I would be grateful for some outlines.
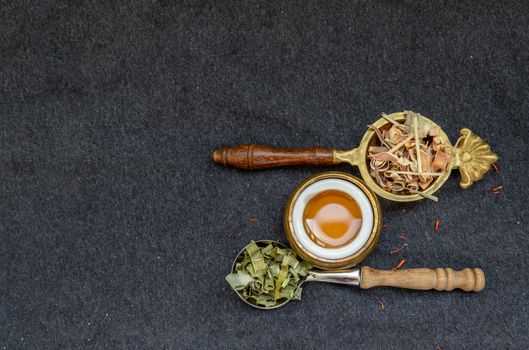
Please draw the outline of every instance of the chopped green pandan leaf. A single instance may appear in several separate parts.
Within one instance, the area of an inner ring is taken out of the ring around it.
[[[244,251],[240,259],[235,265],[235,271],[225,278],[233,289],[246,300],[254,304],[265,307],[273,307],[289,299],[300,299],[302,289],[300,286],[308,272],[313,267],[305,262],[297,260],[295,252],[287,248],[282,248],[271,243],[261,249],[253,240]]]
[[[267,268],[263,255],[261,252],[261,250],[253,240],[248,246],[246,250],[250,256],[252,265],[253,266],[254,274],[257,276],[263,276],[266,274]]]
[[[254,280],[251,275],[248,274],[244,272],[240,272],[229,274],[231,275],[225,276],[227,281],[234,290],[239,290],[245,287],[250,283],[254,281]]]

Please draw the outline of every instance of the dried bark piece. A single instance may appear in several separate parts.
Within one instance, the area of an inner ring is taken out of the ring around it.
[[[373,159],[381,161],[391,161],[397,163],[399,160],[400,159],[396,156],[388,152],[379,152],[381,153],[374,154],[370,156]]]
[[[440,134],[441,128],[438,126],[432,126],[428,132],[428,135],[431,136],[439,136]]]
[[[436,153],[434,159],[432,163],[431,168],[433,172],[442,171],[446,168],[448,160],[448,158],[444,150],[445,149],[439,149]]]
[[[371,153],[377,153],[384,152],[388,151],[388,148],[384,146],[371,146],[368,148],[368,152]]]

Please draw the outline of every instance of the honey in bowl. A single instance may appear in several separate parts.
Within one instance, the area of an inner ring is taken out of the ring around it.
[[[354,240],[358,234],[362,226],[362,215],[360,207],[353,197],[346,193],[338,190],[327,190],[319,193],[312,197],[305,206],[303,213],[303,225],[310,239],[318,245],[324,248],[339,248],[348,244]]]

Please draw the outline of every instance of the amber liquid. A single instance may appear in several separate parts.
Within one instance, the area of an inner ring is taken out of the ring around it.
[[[356,237],[360,230],[362,225],[362,217],[360,208],[355,200],[350,196],[342,191],[334,190],[327,190],[316,195],[310,199],[304,210],[303,217],[304,226],[307,233],[311,240],[320,246],[326,248],[338,248],[348,244]]]

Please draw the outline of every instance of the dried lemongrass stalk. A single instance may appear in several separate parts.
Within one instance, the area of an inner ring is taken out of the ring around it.
[[[438,202],[438,197],[437,197],[433,195],[427,194],[423,192],[411,189],[409,190],[411,193],[418,194],[424,197],[432,200],[436,202]]]
[[[385,171],[388,172],[390,174],[398,174],[409,175],[413,175],[420,176],[418,175],[426,176],[430,176],[434,177],[443,175],[443,173],[431,172],[423,172],[423,173],[408,171],[402,171],[389,170]]]
[[[370,168],[370,174],[382,188],[390,192],[402,195],[413,194],[418,194],[430,199],[437,201],[437,197],[424,193],[438,177],[444,174],[451,156],[450,151],[442,142],[440,136],[442,128],[424,122],[420,115],[411,111],[405,111],[406,119],[404,123],[400,123],[384,113],[382,117],[390,123],[387,129],[382,130],[373,126],[369,126],[377,135],[378,143],[368,147],[368,156]]]
[[[386,114],[385,113],[381,113],[381,116],[385,119],[387,120],[394,125],[401,125],[397,122],[392,118]]]
[[[417,154],[417,159],[418,169],[419,173],[422,173],[422,168],[421,155],[419,143],[418,138],[419,140],[418,133],[418,126],[417,117],[418,116],[414,115],[413,123],[414,127],[415,143]]]

